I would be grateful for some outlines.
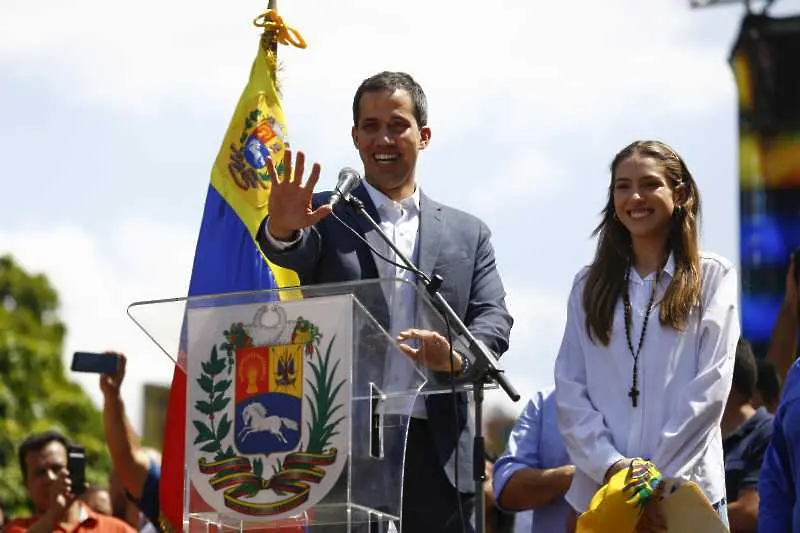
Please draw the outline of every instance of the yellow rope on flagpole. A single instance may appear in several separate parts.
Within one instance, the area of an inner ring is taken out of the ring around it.
[[[253,24],[258,27],[264,28],[265,33],[272,33],[276,42],[285,45],[291,45],[303,49],[307,47],[306,42],[298,31],[294,28],[287,26],[280,15],[275,10],[269,9],[254,19]]]

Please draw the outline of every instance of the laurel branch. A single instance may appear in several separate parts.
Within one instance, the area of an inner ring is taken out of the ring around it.
[[[255,108],[245,119],[245,125],[244,130],[240,138],[240,144],[244,144],[248,136],[250,131],[259,121],[262,116],[262,112],[259,108]]]
[[[338,434],[337,427],[344,419],[344,415],[332,421],[333,415],[343,407],[342,403],[336,404],[336,398],[345,382],[344,378],[335,384],[333,382],[340,360],[336,361],[333,368],[329,368],[331,351],[335,339],[334,335],[328,344],[324,357],[319,353],[318,344],[313,348],[317,356],[316,361],[310,363],[314,377],[314,382],[308,379],[306,381],[313,393],[313,399],[308,395],[304,396],[309,403],[312,414],[312,420],[306,424],[309,429],[309,435],[306,452],[317,454],[323,453],[329,445],[332,437]]]
[[[201,363],[203,371],[197,380],[198,384],[208,396],[208,400],[200,400],[195,403],[195,408],[207,417],[208,424],[200,420],[193,420],[193,424],[198,433],[194,441],[195,445],[205,443],[199,450],[209,453],[215,453],[214,459],[219,460],[236,456],[231,446],[223,450],[222,444],[229,434],[231,427],[231,423],[226,412],[219,418],[219,413],[225,411],[230,401],[226,394],[231,385],[231,379],[216,380],[218,376],[223,373],[228,365],[226,360],[219,357],[217,349],[215,345],[211,351],[210,360]]]

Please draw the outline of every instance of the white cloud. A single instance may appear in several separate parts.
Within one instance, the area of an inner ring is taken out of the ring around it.
[[[539,280],[510,279],[506,283],[508,308],[515,321],[511,336],[510,350],[499,360],[511,383],[523,397],[514,405],[502,390],[494,390],[486,395],[487,407],[503,409],[518,412],[535,391],[552,385],[554,381],[553,366],[561,341],[566,320],[566,297],[569,287],[564,290],[560,287],[548,287]]]
[[[146,383],[169,383],[172,373],[172,363],[138,329],[126,314],[126,307],[134,301],[155,298],[175,297],[185,294],[194,250],[195,235],[184,228],[143,219],[129,218],[121,223],[104,228],[20,228],[13,231],[0,231],[0,253],[11,253],[28,272],[46,274],[59,295],[61,303],[61,316],[68,328],[64,352],[64,364],[68,368],[72,353],[77,350],[102,351],[111,349],[123,351],[129,359],[125,385],[125,395],[129,403],[129,415],[135,426],[140,429],[142,420],[141,400],[142,386]],[[83,386],[99,406],[102,400],[96,376],[73,373],[70,377]]]
[[[470,174],[461,174],[457,172],[450,180],[437,180],[435,175],[427,178],[426,171],[431,162],[426,162],[420,166],[423,186],[428,193],[468,212],[482,216],[489,213],[499,216],[506,214],[523,211],[534,203],[544,202],[555,193],[562,191],[571,183],[575,182],[568,174],[568,168],[562,161],[556,161],[545,153],[522,145],[510,144],[507,149],[497,153],[488,153],[485,158],[475,157],[476,166],[469,170]],[[449,155],[456,159],[457,154],[440,153],[436,154],[437,161],[446,161]],[[445,147],[445,150],[452,151],[454,147]],[[458,179],[459,174],[464,176],[463,180]]]
[[[612,116],[631,106],[694,113],[720,104],[721,96],[732,95],[724,62],[719,61],[719,50],[695,38],[703,30],[686,7],[667,0],[652,0],[645,4],[620,0],[535,3],[502,2],[409,0],[400,12],[372,0],[314,3],[298,1],[281,4],[283,16],[304,34],[310,46],[306,50],[280,49],[287,68],[283,75],[287,98],[319,111],[336,102],[348,102],[356,82],[380,68],[409,70],[418,77],[437,103],[434,116],[441,122],[468,122],[476,109],[495,104],[526,110],[510,119],[525,122],[528,116],[558,118],[550,127]],[[211,0],[162,2],[147,0],[131,5],[95,0],[60,2],[10,0],[0,8],[0,61],[13,70],[42,79],[81,100],[122,109],[127,113],[156,113],[175,105],[229,106],[243,85],[257,45],[258,31],[249,24],[265,3],[249,1],[224,6]]]

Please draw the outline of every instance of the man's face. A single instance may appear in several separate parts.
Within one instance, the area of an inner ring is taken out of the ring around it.
[[[392,199],[399,200],[410,196],[415,190],[415,169],[418,152],[426,147],[430,138],[430,130],[427,126],[420,128],[414,116],[414,105],[410,94],[404,90],[398,90],[392,93],[388,91],[367,92],[363,94],[359,103],[359,123],[352,128],[352,137],[364,165],[367,181]]]
[[[49,505],[50,487],[53,482],[67,467],[67,451],[63,444],[57,441],[51,441],[40,450],[29,452],[25,457],[25,483],[30,497],[39,513],[46,511]]]

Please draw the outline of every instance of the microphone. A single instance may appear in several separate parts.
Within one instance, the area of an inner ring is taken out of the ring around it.
[[[362,179],[359,173],[355,170],[349,167],[345,167],[339,172],[337,184],[328,202],[331,207],[333,207],[342,200],[348,200],[352,191],[360,184]]]

